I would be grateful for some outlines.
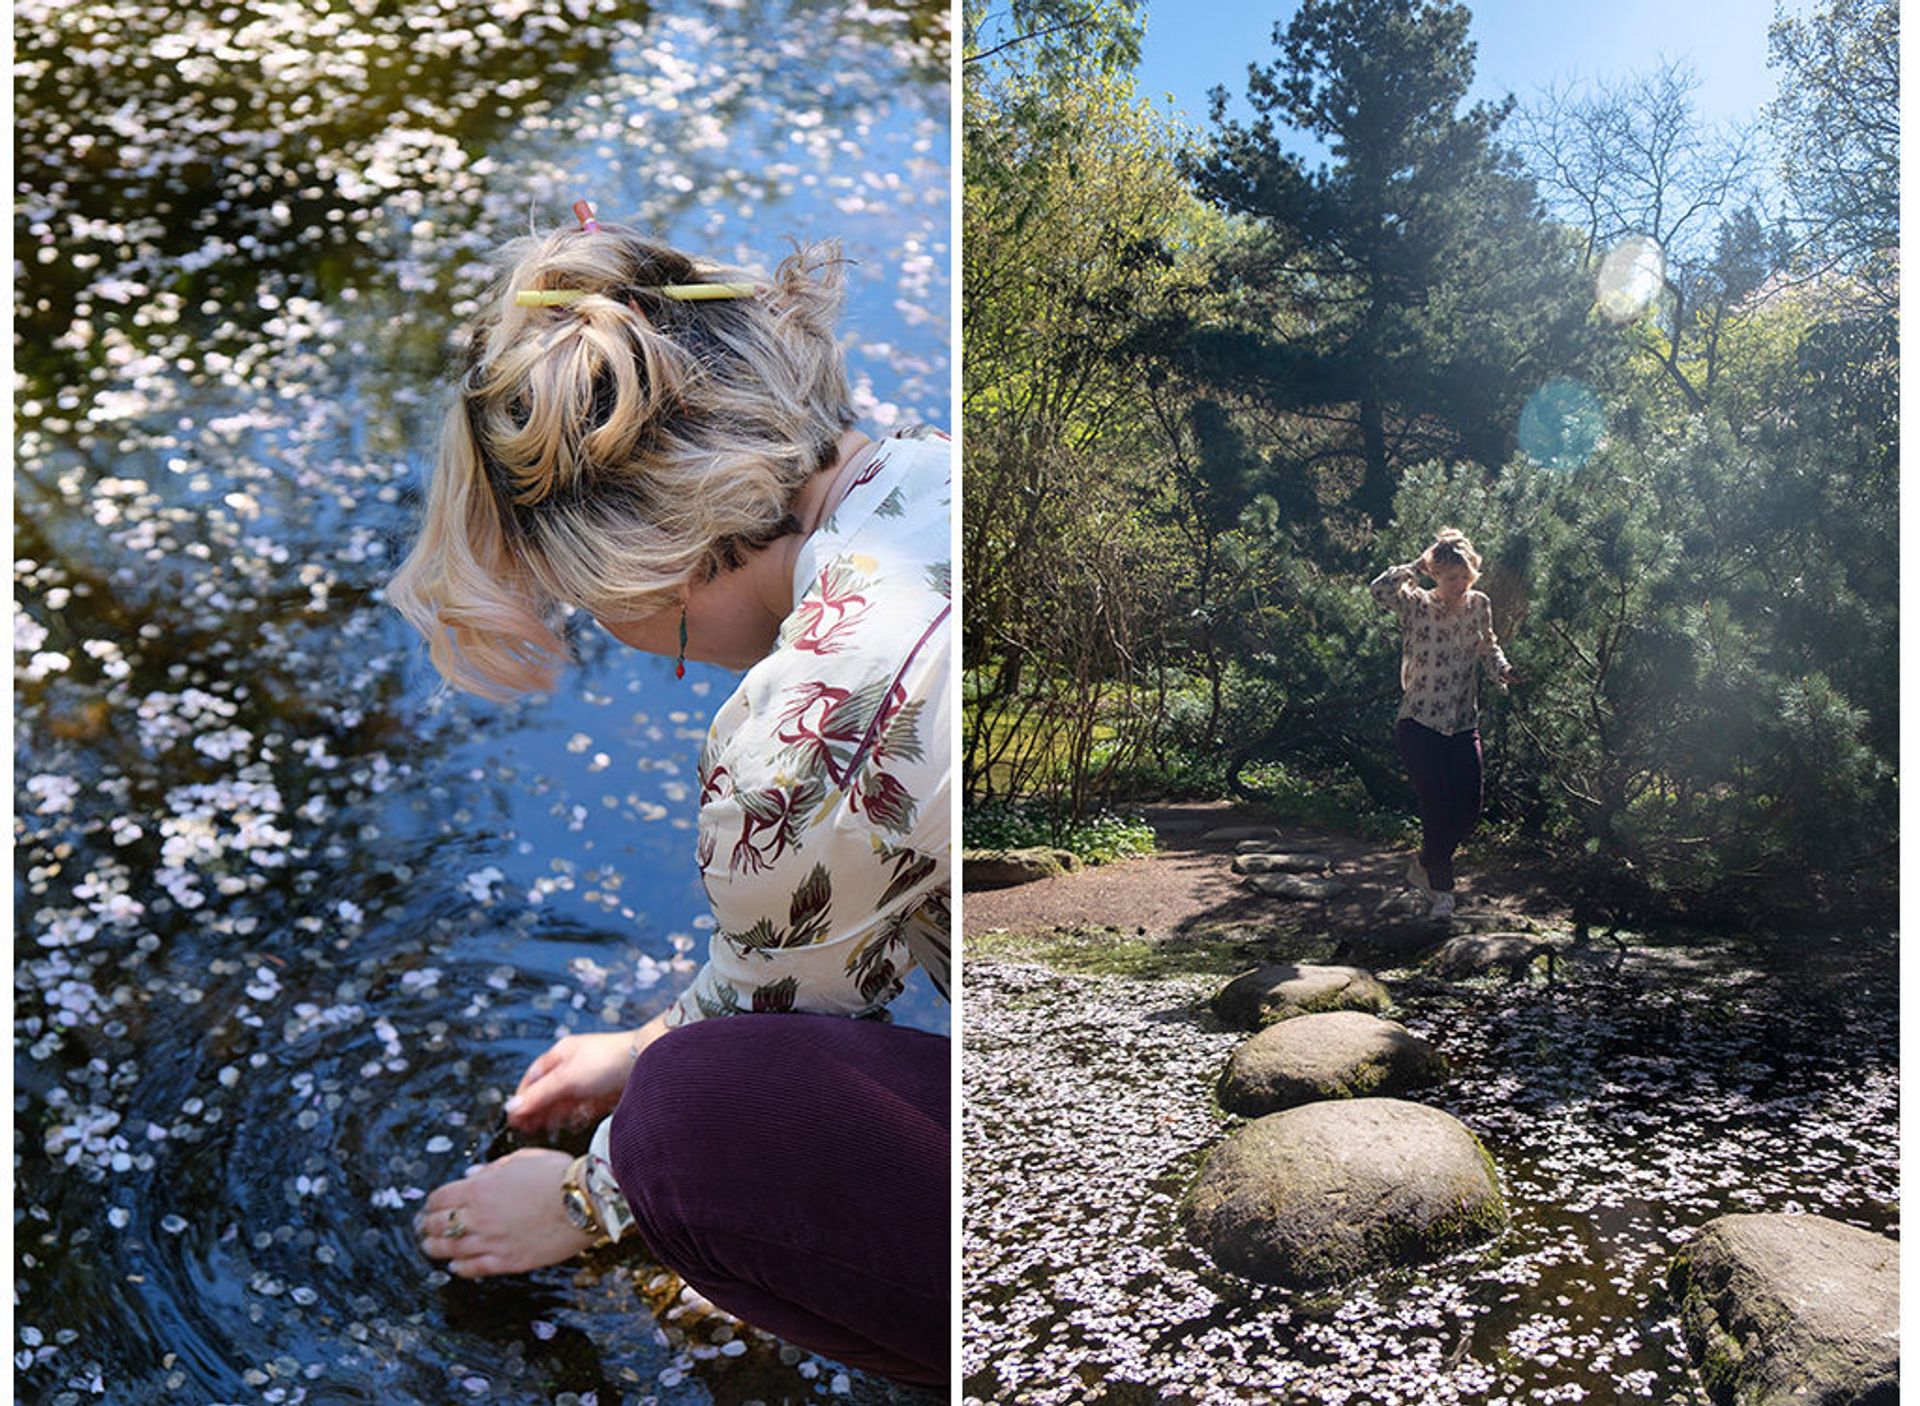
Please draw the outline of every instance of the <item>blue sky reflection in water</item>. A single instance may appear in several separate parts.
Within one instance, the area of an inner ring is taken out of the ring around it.
[[[718,257],[767,267],[797,238],[842,237],[853,260],[847,328],[860,408],[870,428],[947,418],[948,196],[944,8],[515,2],[434,7],[22,8],[19,95],[16,557],[16,1389],[42,1401],[665,1401],[889,1394],[683,1304],[660,1326],[626,1274],[560,1270],[489,1285],[441,1283],[414,1251],[407,1223],[420,1196],[488,1149],[506,1090],[555,1033],[641,1022],[685,982],[707,939],[691,856],[696,748],[733,675],[646,657],[582,630],[583,663],[553,696],[506,708],[436,693],[421,649],[376,593],[410,536],[457,322],[483,283],[482,256],[511,234],[563,224],[574,197]],[[945,1012],[919,980],[895,1008],[904,1021],[944,1030]]]

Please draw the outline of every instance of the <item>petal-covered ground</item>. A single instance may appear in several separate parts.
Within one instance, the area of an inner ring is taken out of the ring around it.
[[[667,1004],[705,948],[707,919],[691,859],[695,753],[731,675],[644,657],[583,630],[580,664],[555,695],[504,708],[439,694],[422,648],[379,597],[412,532],[457,326],[484,281],[483,253],[515,234],[562,224],[575,197],[721,259],[769,267],[794,239],[843,238],[853,259],[846,338],[865,423],[947,422],[948,196],[945,7],[538,0],[170,6],[133,3],[20,5],[16,57],[16,1391],[38,1402],[885,1399],[888,1386],[793,1352],[692,1303],[646,1305],[677,1290],[610,1260],[489,1285],[452,1284],[416,1254],[408,1225],[418,1199],[496,1145],[500,1103],[529,1059],[561,1032],[635,1024]],[[920,985],[896,1008],[904,1020],[944,1029],[945,1009]]]
[[[1674,1248],[1705,1220],[1729,1211],[1812,1211],[1897,1236],[1896,946],[1887,936],[1642,940],[1561,965],[1559,981],[1436,983],[1411,970],[1384,972],[1407,1027],[1441,1047],[1455,1071],[1450,1084],[1412,1096],[1456,1115],[1478,1134],[1498,1166],[1513,1216],[1499,1240],[1420,1271],[1369,1278],[1317,1297],[1255,1285],[1220,1272],[1181,1239],[1175,1209],[1202,1156],[1234,1126],[1213,1103],[1214,1080],[1244,1032],[1226,1030],[1203,1008],[1223,976],[1169,974],[1147,938],[1128,962],[1125,939],[995,938],[976,942],[966,962],[965,1388],[969,1401],[1396,1402],[1698,1401],[1661,1280]]]

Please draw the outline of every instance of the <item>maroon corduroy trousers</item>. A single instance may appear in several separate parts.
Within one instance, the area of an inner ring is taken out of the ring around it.
[[[949,1100],[950,1040],[884,1023],[817,1015],[754,1013],[699,1022],[673,1030],[644,1050],[631,1075],[609,1134],[612,1166],[647,1246],[700,1294],[745,1321],[836,1361],[904,1382],[939,1387],[949,1376]]]

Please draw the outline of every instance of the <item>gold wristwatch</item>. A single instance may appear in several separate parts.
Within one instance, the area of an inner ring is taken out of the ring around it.
[[[593,1236],[593,1243],[588,1247],[596,1249],[612,1243],[613,1238],[602,1224],[585,1186],[587,1156],[575,1158],[562,1181],[562,1197],[565,1213],[570,1223],[580,1230]]]

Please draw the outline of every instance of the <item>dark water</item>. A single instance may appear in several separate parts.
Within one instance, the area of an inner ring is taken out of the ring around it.
[[[1559,981],[1436,983],[1413,971],[1385,972],[1407,1026],[1440,1046],[1453,1068],[1447,1085],[1413,1096],[1456,1115],[1480,1137],[1501,1173],[1512,1223],[1498,1240],[1415,1272],[1376,1276],[1319,1296],[1268,1288],[1222,1273],[1183,1241],[1174,1210],[1204,1156],[1227,1131],[1210,1091],[1243,1032],[1224,1030],[1198,1007],[1220,980],[1139,981],[1064,976],[1035,966],[968,964],[966,1394],[977,1401],[1624,1402],[1701,1402],[1662,1283],[1672,1255],[1704,1221],[1732,1211],[1813,1212],[1898,1236],[1897,944],[1884,934],[1837,937],[1634,937],[1630,954],[1603,943],[1588,959],[1562,965]]]
[[[593,3],[368,3],[18,8],[16,540],[16,1393],[47,1402],[765,1401],[890,1393],[671,1296],[679,1286],[612,1258],[490,1284],[448,1282],[416,1254],[408,1225],[417,1200],[493,1146],[503,1095],[557,1033],[637,1024],[666,1005],[703,954],[708,929],[691,859],[696,749],[733,676],[648,658],[583,632],[583,663],[554,695],[505,708],[438,694],[420,649],[378,595],[411,534],[454,327],[481,283],[480,255],[513,234],[564,222],[576,196],[722,258],[769,265],[792,237],[843,237],[851,254],[850,361],[867,425],[947,419],[946,7]],[[919,980],[895,1007],[901,1020],[944,1031],[946,1011]]]

